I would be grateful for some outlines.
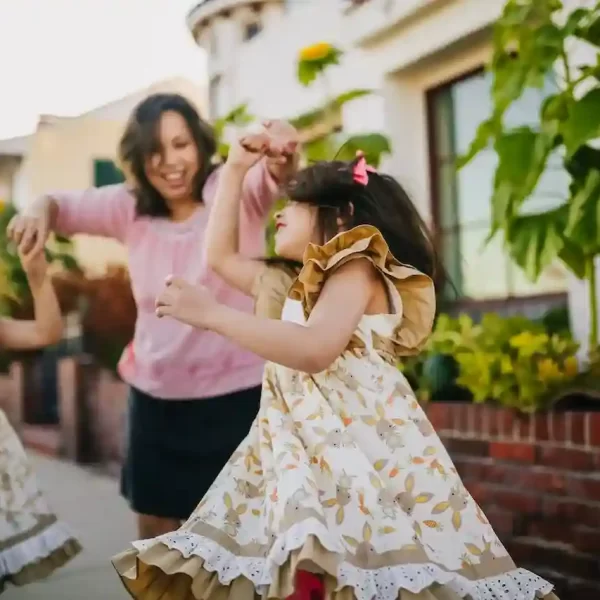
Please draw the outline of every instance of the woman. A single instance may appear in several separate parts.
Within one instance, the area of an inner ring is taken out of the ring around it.
[[[186,99],[176,94],[157,94],[144,99],[133,112],[122,138],[118,154],[133,184],[94,188],[81,192],[54,193],[40,198],[9,224],[9,235],[25,250],[41,250],[51,230],[66,235],[81,233],[115,238],[127,246],[133,292],[138,312],[134,339],[120,360],[119,373],[131,386],[127,457],[122,472],[121,490],[138,516],[139,537],[148,538],[177,529],[183,519],[188,517],[248,430],[258,410],[263,361],[219,336],[155,317],[155,300],[167,276],[174,274],[210,288],[217,297],[230,306],[251,312],[252,300],[229,287],[210,271],[202,255],[204,233],[220,170],[210,162],[216,150],[215,134]],[[276,121],[264,124],[272,142],[272,156],[255,165],[244,181],[240,234],[241,249],[246,255],[264,255],[265,220],[276,198],[279,183],[295,162],[291,154],[296,143],[296,131],[286,123]]]

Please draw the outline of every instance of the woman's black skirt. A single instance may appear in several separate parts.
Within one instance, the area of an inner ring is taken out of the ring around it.
[[[261,388],[257,387],[218,397],[190,400],[163,400],[152,397],[134,388],[130,390],[127,455],[121,476],[121,492],[135,513],[183,520],[188,518],[239,444],[247,434],[259,408]]]

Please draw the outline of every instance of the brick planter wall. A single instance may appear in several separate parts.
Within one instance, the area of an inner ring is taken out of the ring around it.
[[[520,416],[508,410],[463,403],[432,403],[426,408],[429,418],[448,449],[467,488],[481,506],[518,565],[534,571],[555,583],[561,600],[600,600],[600,413],[553,413],[531,416]]]

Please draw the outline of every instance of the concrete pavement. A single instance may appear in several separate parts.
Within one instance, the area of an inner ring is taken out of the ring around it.
[[[81,554],[45,581],[20,588],[8,587],[1,600],[124,600],[130,597],[124,590],[109,560],[113,554],[127,548],[131,540],[135,539],[135,525],[133,516],[119,494],[117,481],[73,465],[33,454],[34,466],[41,486],[59,517],[71,526],[84,548]]]

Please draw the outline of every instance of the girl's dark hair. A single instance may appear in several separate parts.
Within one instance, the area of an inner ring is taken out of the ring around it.
[[[119,145],[119,158],[128,173],[133,177],[134,193],[136,200],[136,212],[138,216],[165,217],[170,216],[170,211],[164,199],[150,183],[145,173],[144,164],[147,159],[160,151],[161,146],[158,131],[161,117],[165,112],[172,111],[178,113],[186,122],[200,157],[200,166],[194,182],[193,197],[198,202],[202,202],[202,190],[209,175],[216,167],[211,161],[216,151],[217,143],[212,127],[201,118],[193,105],[181,95],[172,93],[161,93],[151,95],[139,103],[130,116]]]
[[[364,185],[354,181],[353,172],[358,159],[351,162],[335,161],[317,162],[302,170],[287,184],[287,194],[290,200],[308,204],[318,207],[318,225],[322,244],[334,237],[339,231],[338,218],[342,220],[346,229],[361,225],[372,225],[381,232],[395,258],[405,264],[409,265],[433,278],[437,278],[439,271],[434,244],[427,227],[404,189],[392,176],[376,173],[368,173],[368,183]]]

